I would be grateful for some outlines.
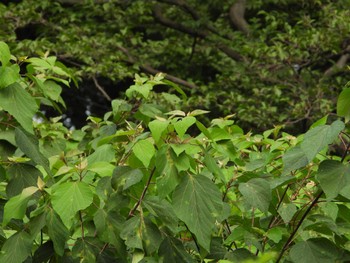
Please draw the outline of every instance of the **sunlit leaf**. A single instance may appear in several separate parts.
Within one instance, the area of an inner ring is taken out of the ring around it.
[[[60,217],[66,226],[70,228],[72,223],[71,221],[78,211],[82,210],[88,207],[92,203],[93,197],[93,193],[90,188],[86,183],[82,182],[67,182],[58,186],[53,189],[51,198],[52,200],[52,205],[55,211]]]

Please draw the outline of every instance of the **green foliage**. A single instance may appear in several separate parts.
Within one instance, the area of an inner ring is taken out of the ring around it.
[[[246,133],[228,117],[213,119],[208,126],[199,121],[205,110],[194,110],[188,113],[175,108],[169,111],[168,104],[160,104],[152,90],[156,85],[167,85],[162,73],[153,77],[135,76],[135,82],[126,93],[128,98],[111,101],[112,109],[101,118],[90,117],[85,127],[79,130],[67,130],[57,118],[37,120],[41,103],[57,108],[62,86],[74,79],[54,58],[27,58],[26,73],[19,76],[17,80],[2,89],[11,89],[10,101],[0,100],[0,179],[1,217],[0,242],[1,250],[0,261],[18,263],[27,261],[42,262],[233,262],[347,262],[350,256],[349,246],[350,212],[349,200],[350,176],[348,161],[349,136],[346,132],[348,123],[337,119],[329,124],[326,118],[321,119],[307,132],[296,137],[280,131],[280,126],[260,134]],[[5,43],[0,42],[1,68],[15,65],[19,60],[10,54]],[[23,108],[28,107],[29,114],[18,117],[12,105],[19,96],[25,102]],[[334,154],[333,145],[340,145],[344,148],[340,155]],[[31,99],[36,103],[35,111],[28,104]],[[49,86],[42,85],[49,80]]]
[[[170,0],[116,0],[112,1],[90,0],[43,0],[39,1],[23,0],[4,5],[0,3],[0,36],[20,55],[44,54],[48,50],[72,67],[78,76],[85,80],[95,77],[105,77],[117,82],[128,80],[141,71],[154,75],[158,70],[171,74],[184,90],[183,95],[188,95],[189,99],[182,102],[182,110],[189,111],[195,107],[211,111],[211,115],[203,116],[209,124],[211,118],[235,114],[234,119],[247,130],[263,131],[278,124],[284,124],[295,133],[305,132],[314,121],[336,109],[334,99],[350,77],[344,68],[349,48],[350,16],[350,5],[348,1],[317,0],[265,0],[236,1]],[[53,73],[62,74],[61,68],[53,57],[42,59],[33,58],[29,61],[39,70],[49,70]],[[0,71],[0,88],[16,80],[18,68],[15,64]],[[140,79],[128,90],[127,95],[135,92],[147,97],[153,86],[152,82],[145,83]],[[4,65],[11,59],[8,49],[1,47],[0,58]],[[347,108],[341,102],[338,107],[339,115],[344,115]],[[113,83],[113,92],[118,87]],[[244,6],[237,7],[237,3]]]

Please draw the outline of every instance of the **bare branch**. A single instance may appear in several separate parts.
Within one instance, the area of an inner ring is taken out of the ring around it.
[[[230,20],[233,26],[247,35],[249,34],[249,25],[244,17],[246,5],[246,0],[238,0],[230,7],[229,14]]]
[[[342,69],[347,63],[350,57],[350,45],[348,45],[345,50],[344,54],[340,56],[340,57],[336,63],[328,69],[325,71],[324,75],[325,77],[329,77],[333,75],[338,71]]]
[[[93,80],[96,87],[103,95],[108,101],[111,101],[112,99],[110,97],[106,92],[102,86],[101,87],[97,80],[95,76],[92,76],[92,80]]]

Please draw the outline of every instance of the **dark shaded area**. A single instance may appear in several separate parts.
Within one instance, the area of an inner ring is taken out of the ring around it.
[[[43,35],[44,28],[45,30],[44,25],[43,25],[39,23],[30,23],[22,27],[19,27],[15,29],[16,39],[19,40],[26,40],[24,39],[34,40],[38,38],[42,33]]]
[[[86,79],[79,83],[79,88],[71,87],[73,88],[63,88],[62,97],[66,104],[67,109],[63,111],[63,123],[69,128],[71,127],[80,128],[86,125],[86,118],[89,116],[102,117],[107,112],[111,110],[111,101],[108,101],[96,87],[92,79]],[[110,79],[104,78],[98,78],[97,80],[100,86],[102,86],[112,100],[122,96],[122,94],[129,86],[133,84],[133,79],[126,79],[117,83],[112,82]],[[60,113],[49,107],[45,107],[41,109],[45,112],[45,116],[49,118],[60,115]]]
[[[23,0],[2,0],[1,3],[7,5],[11,4],[9,3],[13,3],[17,4],[21,2]]]

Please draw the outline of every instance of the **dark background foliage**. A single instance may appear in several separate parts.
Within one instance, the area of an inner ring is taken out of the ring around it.
[[[4,1],[0,6],[0,37],[8,43],[16,54],[31,55],[48,51],[74,70],[81,80],[78,91],[71,89],[65,91],[64,97],[70,111],[65,113],[67,125],[81,126],[88,114],[101,115],[108,110],[111,99],[122,97],[125,90],[132,82],[134,73],[154,74],[159,71],[167,73],[169,78],[184,88],[190,99],[181,103],[184,109],[200,108],[211,111],[209,118],[233,114],[236,122],[246,129],[261,131],[274,125],[285,124],[288,131],[299,133],[305,131],[313,121],[334,109],[336,96],[350,77],[345,66],[349,58],[350,6],[349,1],[311,0],[236,0],[187,0],[117,0],[111,1],[55,0],[23,1]]]

